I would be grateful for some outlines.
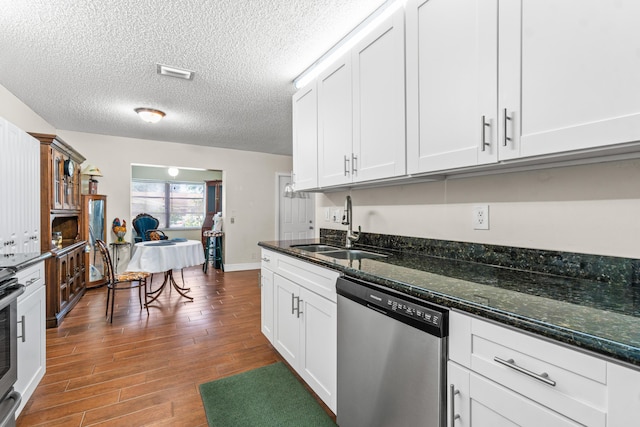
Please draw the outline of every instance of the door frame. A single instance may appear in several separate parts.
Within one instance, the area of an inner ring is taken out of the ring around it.
[[[275,190],[274,194],[275,200],[275,213],[274,217],[275,219],[275,228],[274,226],[275,233],[274,240],[280,240],[280,198],[279,183],[281,177],[287,177],[291,180],[292,172],[276,172],[275,177]],[[318,225],[317,227],[316,202],[317,202],[315,193],[308,193],[314,202],[313,217],[314,225],[314,237],[317,237],[319,232]]]

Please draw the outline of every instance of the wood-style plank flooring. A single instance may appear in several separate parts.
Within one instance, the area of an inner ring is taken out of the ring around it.
[[[185,282],[195,300],[191,303],[174,292],[165,292],[149,307],[149,315],[139,308],[137,291],[118,291],[113,324],[105,320],[106,288],[90,289],[57,329],[47,329],[47,373],[17,420],[17,427],[49,426],[208,426],[198,387],[202,383],[274,363],[282,359],[260,331],[260,290],[257,270],[225,273],[211,268],[206,275],[199,266],[184,270]],[[154,275],[154,288],[162,281],[162,275]]]

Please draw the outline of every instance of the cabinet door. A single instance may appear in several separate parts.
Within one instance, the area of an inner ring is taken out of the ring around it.
[[[89,251],[85,256],[85,263],[88,267],[85,272],[85,276],[84,280],[87,287],[96,287],[106,283],[107,277],[106,266],[96,244],[96,240],[106,241],[107,233],[106,215],[107,201],[107,196],[97,195],[82,195],[83,205],[83,214],[82,221],[83,237],[88,243]]]
[[[404,105],[405,83],[404,74],[404,11],[401,7],[377,27],[352,49],[353,83],[353,153],[351,169],[354,181],[363,181],[404,175],[406,171],[405,110]]]
[[[500,110],[516,119],[506,123],[507,135],[520,144],[520,156],[534,156],[636,141],[640,139],[640,59],[638,55],[640,35],[638,20],[640,13],[640,2],[633,0],[608,1],[592,0],[521,0],[523,1],[500,1],[500,69],[499,96]]]
[[[18,378],[14,387],[23,397],[18,413],[20,412],[44,375],[46,363],[45,326],[45,286],[41,281],[39,285],[35,284],[30,285],[39,288],[23,299],[19,299],[17,304],[18,328],[18,344],[17,348],[18,360]]]
[[[320,187],[332,186],[351,182],[352,138],[353,138],[352,79],[350,54],[346,54],[317,78],[318,92],[318,177]]]
[[[541,426],[550,427],[577,427],[581,425],[522,396],[498,385],[477,374],[470,373],[470,403],[471,425],[475,427],[537,427]]]
[[[58,281],[59,285],[58,290],[58,301],[56,301],[54,305],[55,313],[50,314],[55,314],[62,311],[67,305],[70,299],[70,288],[71,284],[69,283],[72,277],[70,272],[69,259],[70,259],[68,255],[64,255],[55,260],[57,264]]]
[[[447,389],[447,425],[458,427],[471,427],[470,394],[470,371],[452,362],[448,362],[447,367],[447,378],[448,382]]]
[[[274,286],[273,282],[274,274],[270,269],[263,268],[260,275],[261,291],[261,329],[263,333],[271,343],[273,343],[274,321]]]
[[[640,419],[640,371],[608,362],[607,367],[608,395],[608,403],[607,426],[630,426],[637,425]]]
[[[292,108],[293,112],[292,116],[293,128],[293,177],[295,189],[297,191],[310,189],[318,187],[318,118],[317,93],[316,82],[314,81],[296,93],[292,99],[293,104]]]
[[[52,204],[51,209],[63,209],[64,177],[63,169],[65,157],[58,151],[52,148],[52,165],[51,165],[53,173],[52,180],[52,198],[51,202]]]
[[[497,125],[496,115],[497,103],[497,0],[410,0],[407,5],[407,36],[406,40],[407,58],[407,164],[409,173],[415,173],[443,170],[494,162],[497,158],[496,135]]]
[[[331,409],[335,414],[337,403],[336,399],[337,379],[337,312],[336,303],[330,301],[300,287],[300,301],[302,322],[300,357],[298,372],[314,391]]]
[[[25,132],[22,132],[22,144],[24,148],[24,170],[23,174],[25,183],[25,190],[22,196],[25,204],[23,213],[26,223],[25,230],[26,234],[25,238],[24,253],[29,253],[40,252],[40,157],[40,142]]]
[[[4,157],[8,153],[9,160],[8,169],[2,173],[10,179],[6,188],[7,192],[3,197],[11,207],[7,213],[7,216],[1,220],[9,223],[9,233],[5,242],[6,248],[6,252],[13,254],[18,252],[18,248],[22,237],[23,221],[23,211],[15,206],[21,207],[24,188],[22,165],[20,163],[20,154],[21,150],[20,143],[20,129],[11,123],[7,121],[5,135],[5,146],[7,151],[2,153]]]
[[[297,371],[299,364],[300,319],[297,312],[299,293],[299,286],[293,282],[274,273],[274,334],[273,345],[291,366]]]

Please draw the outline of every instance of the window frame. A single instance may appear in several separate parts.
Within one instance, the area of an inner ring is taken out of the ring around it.
[[[140,178],[132,178],[131,183],[132,187],[137,183],[149,183],[162,184],[163,188],[164,211],[162,214],[162,218],[159,218],[161,224],[163,223],[168,225],[165,227],[159,226],[159,230],[183,231],[200,229],[206,215],[206,210],[205,201],[206,183],[203,181],[185,181],[169,180]],[[171,186],[176,184],[181,185],[197,185],[202,187],[201,201],[202,203],[202,210],[201,214],[202,218],[200,225],[196,226],[180,227],[171,227],[171,206],[172,208]],[[131,205],[133,206],[134,199],[151,199],[152,197],[133,196],[133,188],[131,190]],[[144,212],[134,212],[132,208],[131,214],[133,218],[138,214]]]

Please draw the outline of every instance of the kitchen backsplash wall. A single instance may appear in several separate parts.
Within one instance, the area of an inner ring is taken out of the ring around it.
[[[483,244],[630,258],[640,258],[640,160],[632,159],[584,165],[471,177],[413,184],[317,194],[316,211],[317,228],[345,230],[346,226],[325,220],[326,211],[342,210],[346,194],[352,195],[354,229],[361,225],[363,232]],[[472,224],[472,209],[477,204],[489,204],[489,230],[474,230]]]
[[[373,250],[390,250],[422,256],[427,256],[473,262],[521,270],[596,281],[616,285],[640,285],[640,260],[636,259],[554,251],[550,251],[493,245],[380,234],[362,232],[357,244]],[[325,241],[340,245],[345,241],[346,231],[320,228],[320,237]]]

